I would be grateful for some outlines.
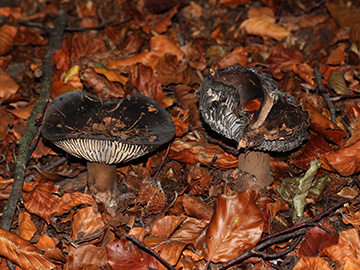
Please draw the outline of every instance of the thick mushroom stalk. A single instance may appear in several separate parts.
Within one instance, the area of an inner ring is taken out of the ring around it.
[[[142,95],[130,95],[122,99],[103,99],[81,92],[69,92],[55,98],[48,108],[44,116],[42,133],[44,138],[70,154],[79,158],[87,159],[88,179],[88,187],[96,201],[116,209],[118,198],[116,168],[116,164],[123,163],[144,155],[156,149],[171,140],[175,133],[175,126],[168,112],[152,99]]]
[[[199,100],[199,108],[206,123],[215,131],[228,138],[238,142],[238,148],[244,150],[239,156],[239,171],[245,175],[256,176],[248,178],[257,180],[249,185],[268,186],[272,181],[270,170],[269,152],[287,152],[301,145],[308,135],[307,129],[309,125],[309,115],[293,97],[280,91],[272,78],[263,72],[250,68],[244,68],[240,66],[230,66],[230,67],[213,71],[206,76],[197,93]]]

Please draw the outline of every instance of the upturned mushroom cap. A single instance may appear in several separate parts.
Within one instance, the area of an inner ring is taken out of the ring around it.
[[[155,101],[152,99],[142,95],[133,94],[121,99],[103,99],[81,92],[69,92],[56,97],[49,106],[44,116],[42,132],[43,137],[65,151],[77,157],[86,159],[91,162],[112,164],[129,161],[156,149],[171,140],[175,133],[175,126],[168,112]]]
[[[306,139],[308,134],[307,130],[310,118],[308,112],[304,110],[294,97],[280,91],[275,82],[269,75],[251,68],[246,68],[239,66],[231,66],[224,69],[220,69],[212,72],[206,76],[197,93],[199,100],[199,106],[202,116],[205,121],[213,130],[230,139],[236,140],[239,144],[239,148],[246,148],[251,147],[256,150],[267,151],[278,151],[285,152],[297,147]]]

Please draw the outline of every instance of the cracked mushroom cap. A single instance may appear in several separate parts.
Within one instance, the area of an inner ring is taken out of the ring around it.
[[[154,100],[143,95],[132,94],[122,99],[103,99],[81,92],[69,92],[56,97],[49,106],[44,116],[42,132],[43,137],[65,151],[77,157],[85,159],[92,162],[101,163],[112,164],[129,161],[156,149],[171,140],[175,133],[175,127],[173,122],[169,113]]]
[[[299,146],[307,139],[310,115],[302,107],[295,98],[279,90],[275,82],[269,75],[251,68],[246,68],[239,66],[230,66],[230,67],[213,71],[205,77],[197,93],[199,100],[199,106],[202,116],[205,121],[213,130],[230,139],[236,140],[239,144],[239,148],[246,148],[251,147],[256,150],[284,152],[291,150]]]

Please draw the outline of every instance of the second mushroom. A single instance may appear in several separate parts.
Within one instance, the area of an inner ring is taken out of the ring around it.
[[[88,178],[88,187],[97,202],[101,202],[110,207],[116,208],[118,200],[116,164],[126,162],[144,155],[170,141],[175,134],[175,127],[169,113],[154,100],[145,96],[133,94],[121,99],[103,99],[81,92],[68,92],[55,98],[48,108],[44,116],[42,132],[44,138],[70,154],[87,160]]]
[[[238,149],[242,150],[239,156],[239,171],[254,176],[255,181],[249,185],[268,186],[273,181],[270,172],[270,161],[269,152],[287,152],[299,146],[307,139],[309,122],[309,114],[301,106],[294,97],[279,90],[274,80],[268,75],[255,69],[238,66],[230,66],[230,67],[213,71],[205,77],[197,94],[199,98],[199,108],[206,123],[215,131],[228,138],[238,142]]]

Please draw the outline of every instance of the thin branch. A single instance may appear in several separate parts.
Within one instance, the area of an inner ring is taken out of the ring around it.
[[[157,253],[152,249],[147,246],[142,242],[137,239],[133,236],[126,233],[113,226],[112,226],[114,230],[121,233],[125,238],[129,240],[139,247],[139,248],[153,256],[156,259],[164,266],[168,269],[173,270],[175,270],[175,268],[173,267],[167,262]]]
[[[337,123],[335,113],[336,113],[336,109],[334,105],[330,99],[328,94],[322,82],[322,80],[323,74],[316,68],[314,68],[314,71],[320,93],[321,93],[329,109],[332,122]]]
[[[52,60],[52,56],[57,49],[61,48],[61,40],[63,32],[67,22],[67,15],[62,11],[60,11],[54,23],[54,29],[50,32],[48,50],[44,58],[42,67],[43,75],[41,79],[41,87],[39,99],[37,101],[30,117],[28,120],[27,128],[19,144],[19,149],[16,161],[14,180],[13,186],[8,200],[3,212],[3,215],[1,223],[1,227],[7,230],[10,229],[17,205],[22,195],[22,190],[25,174],[27,164],[31,155],[30,148],[38,129],[36,120],[43,112],[46,105],[50,99],[50,95],[51,89],[54,64]]]

